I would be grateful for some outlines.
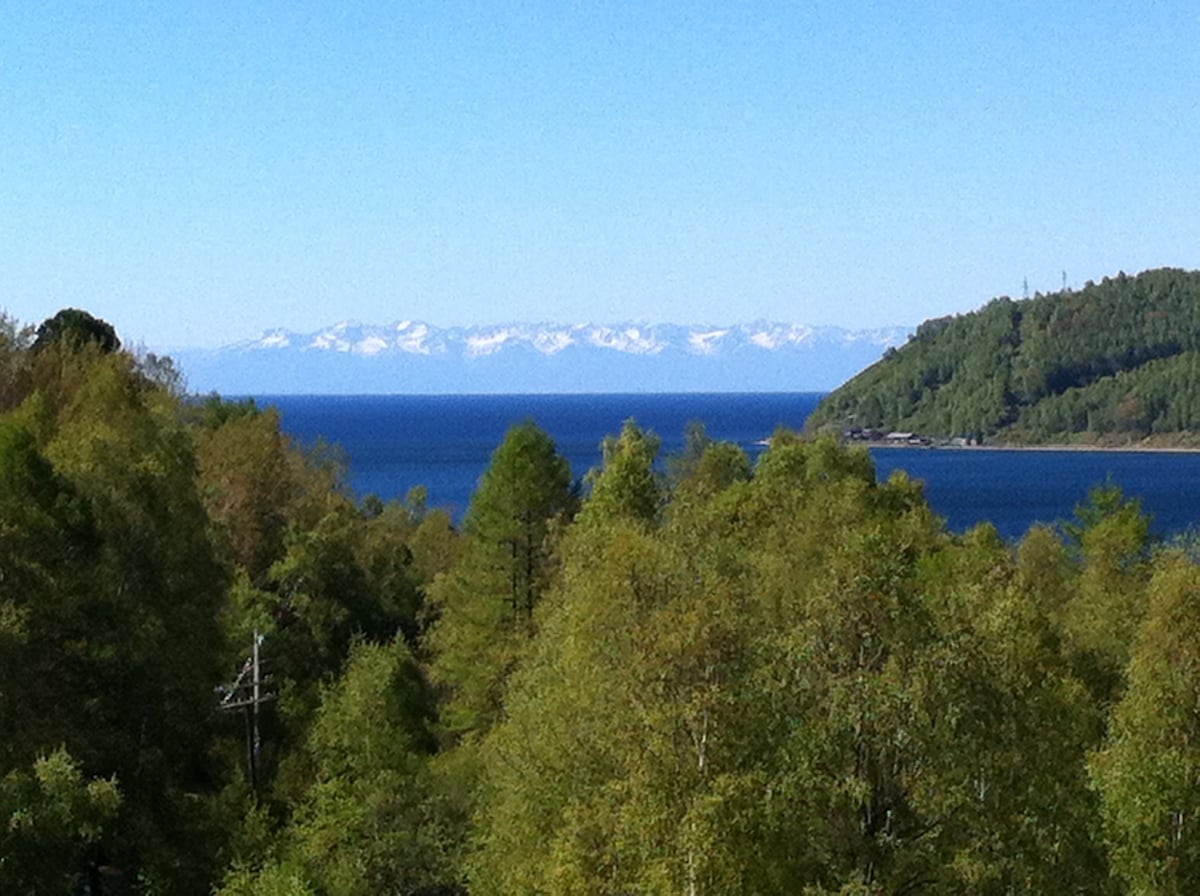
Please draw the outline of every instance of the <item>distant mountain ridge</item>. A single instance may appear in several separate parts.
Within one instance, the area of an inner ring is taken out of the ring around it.
[[[666,324],[520,323],[443,329],[422,321],[404,320],[385,325],[344,322],[307,334],[276,328],[255,339],[212,350],[183,349],[172,352],[193,391],[232,394],[310,393],[314,394],[524,392],[825,391],[877,360],[889,348],[902,344],[912,331],[904,326],[856,330],[762,321],[724,326]]]
[[[808,422],[814,428],[906,431],[934,437],[966,436],[1013,443],[1072,443],[1122,445],[1145,441],[1165,445],[1200,444],[1200,272],[1163,268],[1131,276],[1122,272],[1084,287],[1017,301],[1003,296],[968,314],[936,319],[921,324],[908,342],[828,395]]]

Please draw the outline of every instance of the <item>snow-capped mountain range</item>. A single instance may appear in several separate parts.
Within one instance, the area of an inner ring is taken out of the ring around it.
[[[664,324],[514,324],[442,328],[423,322],[406,320],[384,326],[344,322],[306,335],[276,328],[255,339],[212,350],[186,349],[172,352],[193,391],[247,394],[477,393],[755,391],[822,391],[831,389],[906,340],[912,328],[892,327],[861,331],[770,322],[715,326]]]

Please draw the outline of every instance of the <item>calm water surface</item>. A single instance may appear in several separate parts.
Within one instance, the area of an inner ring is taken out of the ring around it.
[[[763,450],[759,443],[780,426],[800,429],[821,396],[812,392],[751,394],[451,396],[259,396],[259,405],[279,408],[284,430],[304,444],[322,438],[343,446],[350,466],[350,484],[360,494],[374,493],[385,499],[400,498],[415,484],[428,488],[430,506],[444,506],[461,515],[491,454],[511,425],[531,418],[552,435],[578,478],[600,461],[599,442],[630,417],[662,438],[664,454],[680,450],[685,426],[692,420],[703,421],[711,437],[737,443],[754,457]],[[1034,523],[1067,519],[1092,486],[1111,480],[1140,499],[1162,535],[1183,532],[1200,522],[1200,454],[1174,453],[973,450],[888,448],[872,451],[881,480],[898,468],[923,481],[931,505],[956,532],[990,520],[1006,538],[1018,537]]]

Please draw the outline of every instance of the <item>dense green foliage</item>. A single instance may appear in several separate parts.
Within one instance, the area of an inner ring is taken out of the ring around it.
[[[455,565],[429,587],[429,606],[436,617],[424,641],[433,654],[432,673],[444,692],[442,724],[458,738],[486,730],[502,715],[504,686],[533,634],[534,612],[551,577],[554,565],[554,541],[574,504],[569,467],[547,435],[530,422],[512,428],[494,454],[490,465],[480,481],[464,521],[463,542]]]
[[[87,312],[77,309],[64,309],[42,323],[37,329],[32,347],[36,351],[64,342],[77,346],[87,343],[93,343],[105,352],[112,352],[120,349],[120,341],[113,327],[105,321],[96,318]]]
[[[169,365],[77,339],[32,348],[32,334],[0,318],[0,893],[245,896],[703,894],[1185,894],[1200,890],[1200,569],[1193,544],[1155,545],[1137,504],[1102,486],[1058,529],[1039,527],[1008,545],[988,526],[952,537],[928,509],[919,486],[900,475],[878,484],[868,453],[779,431],[757,463],[692,427],[683,454],[658,464],[658,438],[629,421],[605,446],[582,496],[551,439],[530,422],[513,428],[491,458],[460,531],[416,489],[404,503],[347,497],[335,453],[297,450],[280,432],[277,416],[247,403],[185,400]],[[247,758],[248,715],[220,711],[214,686],[234,680],[256,637],[267,674],[257,760]]]
[[[812,426],[912,431],[934,436],[996,437],[1014,441],[1084,440],[1122,441],[1200,431],[1200,273],[1162,268],[1132,277],[1122,274],[1084,288],[1017,301],[999,297],[973,313],[923,323],[908,343],[831,393],[813,416]]]

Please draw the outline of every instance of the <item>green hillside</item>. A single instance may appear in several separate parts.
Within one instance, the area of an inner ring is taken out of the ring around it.
[[[1003,296],[972,313],[926,321],[906,343],[829,395],[809,422],[814,428],[900,430],[938,437],[966,436],[1013,442],[1051,441],[1125,443],[1151,438],[1161,442],[1187,441],[1200,430],[1200,272],[1161,268],[1131,277],[1123,273],[1082,288],[1016,301]]]

